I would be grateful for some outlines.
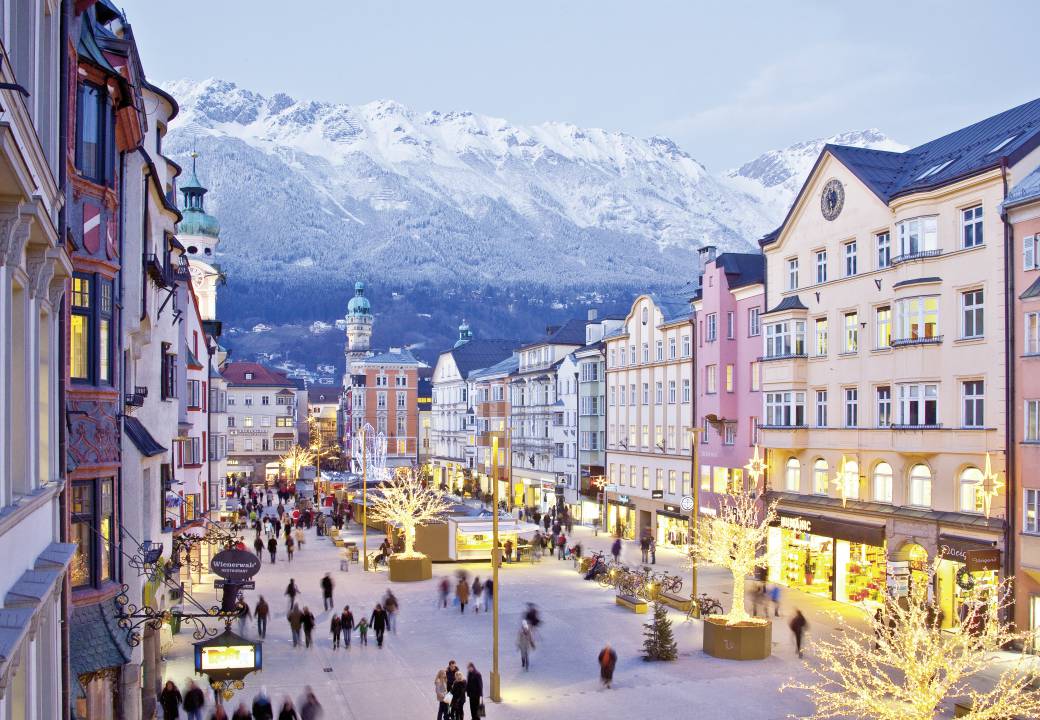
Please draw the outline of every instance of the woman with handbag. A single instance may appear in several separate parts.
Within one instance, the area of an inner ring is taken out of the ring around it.
[[[460,671],[455,674],[455,679],[451,686],[450,692],[451,698],[450,702],[451,712],[451,720],[464,720],[463,713],[467,697],[467,687],[466,676]]]
[[[451,697],[448,692],[446,672],[444,669],[439,669],[435,678],[435,692],[438,703],[438,711],[436,720],[450,720],[450,701]]]

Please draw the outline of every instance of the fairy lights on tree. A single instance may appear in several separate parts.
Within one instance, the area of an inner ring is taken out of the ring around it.
[[[451,508],[444,492],[422,479],[413,469],[401,467],[380,485],[381,496],[372,499],[372,516],[376,519],[399,527],[404,535],[404,557],[414,557],[423,555],[414,551],[414,544],[416,528],[436,520]]]
[[[284,455],[279,458],[279,463],[285,468],[289,478],[295,480],[301,468],[313,464],[314,460],[314,454],[308,449],[298,445],[294,445]]]
[[[1038,670],[1021,655],[1000,671],[995,683],[991,675],[1002,666],[994,666],[993,652],[1025,637],[999,621],[1012,596],[1010,579],[995,588],[978,585],[964,592],[964,606],[951,631],[943,630],[941,616],[927,594],[936,574],[934,565],[927,582],[912,583],[907,597],[887,601],[882,618],[875,618],[865,630],[840,618],[840,627],[828,638],[812,645],[813,659],[808,662],[810,678],[783,687],[805,691],[816,708],[809,720],[853,717],[868,720],[931,720],[952,709],[954,701],[969,708],[961,717],[970,720],[988,720],[1017,717],[1040,717],[1040,695]]]

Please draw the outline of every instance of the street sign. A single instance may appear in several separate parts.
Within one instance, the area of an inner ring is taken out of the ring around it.
[[[694,506],[694,501],[692,497],[688,496],[684,496],[681,500],[680,505],[681,509],[685,512],[689,512],[693,510]]]
[[[247,551],[235,549],[229,549],[217,553],[212,559],[210,565],[212,572],[226,579],[234,582],[247,580],[253,577],[261,569],[261,561],[255,554]]]
[[[248,582],[233,583],[241,590],[255,590],[255,581],[246,581]],[[223,589],[227,583],[227,581],[223,579],[214,579],[214,589]]]

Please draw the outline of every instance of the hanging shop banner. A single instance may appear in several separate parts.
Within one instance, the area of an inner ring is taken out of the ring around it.
[[[968,572],[975,572],[987,570],[1001,570],[1001,553],[1000,549],[991,544],[978,540],[953,536],[940,535],[938,545],[939,557],[945,559],[965,564]]]
[[[778,517],[774,524],[795,531],[839,539],[880,547],[884,545],[885,537],[885,526],[877,526],[814,515],[796,513],[788,510],[778,509]]]
[[[656,489],[651,491],[651,495],[652,499],[663,499],[663,490],[656,490]]]
[[[231,581],[243,581],[251,579],[261,569],[261,560],[253,553],[236,549],[230,549],[219,552],[213,557],[210,564],[213,573]]]

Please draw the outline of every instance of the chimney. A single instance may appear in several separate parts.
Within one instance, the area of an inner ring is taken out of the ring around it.
[[[587,321],[591,322],[596,320],[598,316],[598,312],[596,308],[592,308],[587,311]]]
[[[702,269],[709,263],[714,261],[717,256],[717,246],[713,245],[705,245],[700,247],[698,251]]]

